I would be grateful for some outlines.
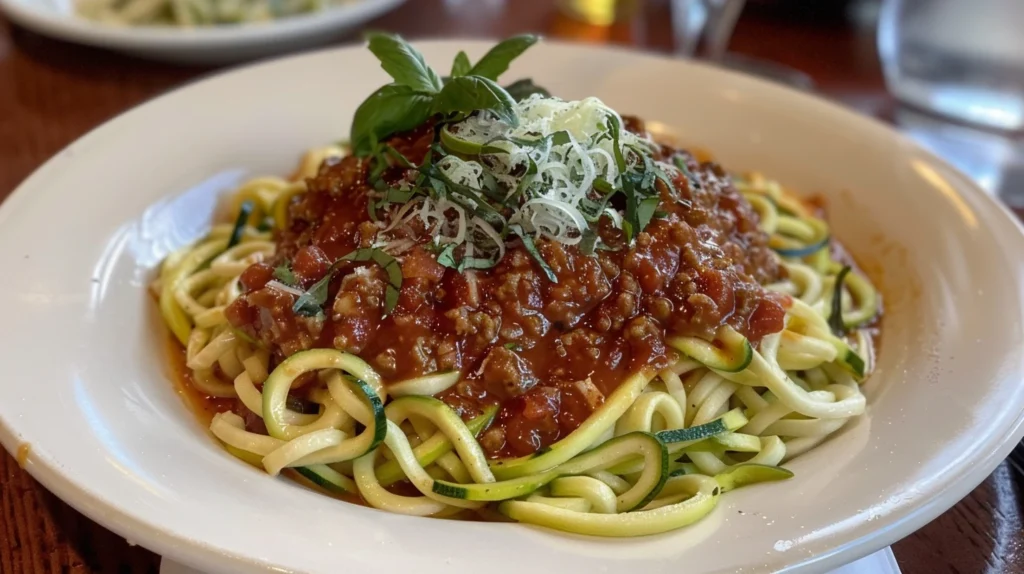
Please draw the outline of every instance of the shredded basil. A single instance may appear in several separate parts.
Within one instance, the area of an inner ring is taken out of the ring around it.
[[[273,277],[282,283],[289,286],[295,286],[299,284],[298,280],[291,268],[289,263],[286,262],[275,268],[273,272]]]
[[[378,248],[361,248],[347,254],[332,264],[325,275],[299,297],[293,305],[293,312],[298,315],[307,316],[323,316],[323,307],[326,302],[330,282],[339,268],[344,265],[351,262],[375,262],[387,273],[388,281],[385,290],[385,299],[384,316],[390,314],[397,305],[403,280],[400,263],[393,257]]]
[[[535,260],[541,268],[548,280],[554,283],[558,283],[558,279],[554,272],[543,258],[538,249],[531,236],[525,232],[519,224],[509,226],[511,231],[520,237],[527,251]]]
[[[403,281],[403,277],[400,264],[394,257],[377,248],[361,248],[342,257],[339,261],[366,262],[372,261],[376,263],[387,273],[388,281],[385,291],[385,305],[384,312],[385,316],[391,313],[397,305]]]
[[[580,252],[585,255],[592,255],[595,253],[597,244],[599,239],[597,233],[592,228],[588,227],[583,233],[579,246]]]
[[[469,269],[488,269],[494,267],[498,262],[497,256],[493,258],[463,257],[457,261],[455,256],[455,252],[459,245],[453,243],[449,243],[442,248],[437,254],[436,261],[442,266],[453,269],[460,273]]]
[[[692,187],[696,190],[701,190],[701,182],[690,170],[684,157],[678,155],[673,158],[674,164],[683,174],[687,179]]]
[[[329,284],[336,270],[336,263],[329,268],[326,275],[315,283],[295,300],[292,309],[295,314],[308,317],[323,317],[323,307],[327,299]]]

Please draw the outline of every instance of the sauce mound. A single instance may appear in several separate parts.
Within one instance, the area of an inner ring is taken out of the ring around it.
[[[756,344],[763,336],[783,330],[787,296],[767,292],[762,286],[780,279],[784,273],[758,225],[758,217],[721,168],[666,145],[655,145],[655,160],[687,166],[658,184],[661,199],[652,221],[631,242],[605,217],[596,225],[602,248],[587,256],[576,246],[541,237],[534,244],[557,281],[553,281],[519,239],[510,236],[504,256],[493,268],[458,271],[440,264],[432,230],[419,218],[408,218],[390,232],[403,279],[397,305],[389,311],[385,303],[389,275],[373,262],[349,262],[332,275],[321,317],[294,314],[295,294],[271,285],[277,265],[289,264],[297,287],[307,289],[327,275],[332,264],[355,249],[373,247],[377,232],[393,223],[387,216],[371,218],[370,159],[351,156],[326,162],[308,183],[309,190],[289,206],[289,227],[277,236],[276,260],[253,265],[241,275],[243,293],[225,312],[231,324],[270,349],[276,361],[306,348],[335,348],[361,356],[390,383],[437,372],[459,371],[461,381],[439,396],[467,420],[489,405],[501,405],[495,422],[478,440],[491,457],[521,456],[539,451],[577,428],[629,374],[645,369],[656,372],[670,363],[664,339],[671,335],[695,335],[711,340],[719,326],[729,324]],[[388,143],[407,158],[421,158],[430,152],[434,129],[431,125],[391,138]],[[412,176],[406,167],[389,167],[382,179],[394,183]],[[632,132],[646,136],[641,121],[629,117],[623,124]]]

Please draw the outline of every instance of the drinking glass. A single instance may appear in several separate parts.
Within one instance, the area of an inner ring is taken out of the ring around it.
[[[885,0],[880,15],[878,42],[886,81],[893,95],[906,104],[967,123],[1004,130],[1021,130],[1024,126],[1024,35],[1021,31],[1024,24],[1024,0]]]

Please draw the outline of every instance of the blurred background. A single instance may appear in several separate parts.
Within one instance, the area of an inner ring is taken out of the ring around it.
[[[315,19],[356,4],[389,4],[388,11],[372,20],[338,23],[335,35],[307,35],[314,45],[358,41],[360,31],[369,27],[400,32],[408,37],[497,37],[528,31],[563,40],[620,45],[700,59],[815,92],[899,126],[907,134],[948,159],[1014,208],[1024,208],[1019,140],[1024,118],[1024,3],[1019,0],[587,0],[279,0],[185,0],[208,11],[246,1],[260,10],[279,10],[277,20],[238,24],[175,20],[172,9],[148,20],[140,20],[141,9],[158,10],[160,2],[178,2],[182,0],[74,0],[59,2],[61,19],[92,17],[99,6],[120,20],[117,25],[89,20],[100,33],[134,24],[143,35],[150,30],[165,33],[172,27],[186,34],[210,28],[274,27],[290,19],[297,2],[312,2],[316,13],[299,15],[300,19]],[[152,95],[214,69],[197,61],[237,60],[228,49],[214,48],[188,57],[192,65],[168,65],[52,40],[0,19],[0,154],[8,164],[0,172],[0,190],[9,190],[45,157],[85,130]],[[57,0],[0,0],[13,18],[30,28],[58,37],[73,37],[21,17],[12,6],[50,5]],[[272,56],[291,48],[268,37],[255,55]],[[47,126],[60,113],[59,137],[49,139]],[[76,3],[92,7],[89,14],[74,13]],[[179,59],[171,51],[160,58]]]
[[[408,38],[499,37],[530,31],[558,40],[614,45],[704,61],[815,93],[892,125],[960,168],[1022,216],[1024,209],[1024,0],[404,0],[0,0],[5,16],[0,15],[0,200],[52,154],[98,124],[160,93],[244,59],[276,56],[294,48],[357,42],[366,28],[399,32]],[[155,572],[156,557],[103,530],[48,494],[3,454],[0,458],[0,559],[0,572]],[[1011,463],[1006,463],[977,491],[933,523],[893,547],[904,572],[1024,572],[1024,552],[1019,483]],[[275,40],[275,27],[285,30],[293,19],[297,22],[291,43]],[[248,34],[251,43],[244,56],[230,48]],[[138,48],[151,40],[164,42],[157,51]],[[380,6],[355,18],[362,4]],[[96,48],[96,44],[117,44],[119,52]],[[220,39],[204,48],[211,28]],[[174,50],[195,41],[188,55]],[[317,34],[300,31],[319,22]]]

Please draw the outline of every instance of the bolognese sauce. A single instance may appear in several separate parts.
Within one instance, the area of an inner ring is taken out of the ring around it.
[[[605,217],[597,227],[604,249],[587,256],[575,246],[541,238],[535,244],[557,280],[552,281],[522,244],[513,243],[495,267],[461,272],[438,263],[432,235],[425,225],[405,225],[406,248],[399,257],[403,279],[397,306],[385,311],[386,272],[372,263],[351,262],[331,279],[322,317],[300,316],[293,311],[295,295],[268,287],[276,265],[289,262],[298,286],[306,289],[326,276],[332,264],[355,249],[369,247],[377,230],[389,223],[370,217],[369,159],[352,156],[326,162],[289,209],[289,227],[277,233],[275,260],[254,264],[241,275],[242,295],[225,310],[231,324],[270,349],[277,361],[307,348],[335,348],[361,356],[388,381],[394,382],[435,372],[459,371],[461,381],[438,397],[468,420],[489,405],[501,405],[494,424],[479,439],[489,457],[507,457],[534,453],[570,433],[588,417],[630,372],[665,368],[673,351],[665,349],[668,335],[696,335],[710,340],[720,325],[729,325],[756,344],[763,336],[783,330],[788,296],[764,290],[763,285],[779,280],[785,273],[768,247],[768,236],[758,228],[758,217],[723,170],[712,162],[699,162],[685,151],[662,145],[656,148],[657,159],[687,166],[667,183],[658,181],[661,200],[650,224],[630,242]],[[406,157],[420,158],[429,153],[434,127],[430,125],[392,137],[388,143]],[[382,176],[396,182],[407,176],[404,168],[391,167]],[[644,132],[643,122],[632,117],[623,123],[634,133]]]

